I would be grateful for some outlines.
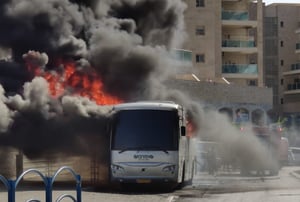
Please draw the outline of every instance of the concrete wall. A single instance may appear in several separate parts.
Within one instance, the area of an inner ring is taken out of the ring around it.
[[[178,89],[188,94],[194,100],[212,105],[219,106],[226,104],[233,104],[256,105],[268,110],[272,108],[272,88],[264,88],[252,86],[242,86],[231,84],[230,85],[210,82],[202,82],[183,80],[172,80],[167,82],[170,88]]]
[[[270,120],[268,114],[268,112],[272,109],[273,99],[273,93],[271,88],[264,88],[252,86],[248,86],[229,84],[231,85],[211,82],[202,82],[187,80],[170,80],[167,85],[171,88],[179,90],[184,93],[188,95],[191,99],[204,106],[202,107],[216,110],[222,112],[227,111],[229,117],[232,122],[241,122],[239,121],[251,122],[255,124],[260,123],[268,124]],[[243,112],[244,116],[243,120],[240,120],[240,113]],[[257,116],[257,112],[261,113]]]

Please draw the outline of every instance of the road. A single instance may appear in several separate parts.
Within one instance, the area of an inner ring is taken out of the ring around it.
[[[197,175],[192,185],[188,186],[181,190],[177,190],[173,192],[161,192],[157,190],[151,192],[143,190],[137,191],[135,190],[119,192],[121,191],[107,191],[101,190],[95,191],[87,187],[84,188],[82,192],[82,202],[98,202],[102,201],[109,202],[124,202],[128,201],[133,202],[202,202],[214,202],[218,201],[227,202],[250,202],[257,201],[268,202],[287,201],[291,202],[296,201],[300,201],[300,178],[294,174],[296,170],[300,170],[300,167],[285,167],[280,171],[279,176],[267,177],[263,178],[259,177],[242,177],[237,174],[232,173],[230,174],[219,173],[215,176],[211,176],[204,173]],[[16,201],[25,201],[33,198],[41,201],[45,201],[44,192],[39,190],[28,191],[28,190],[19,189],[16,194]],[[62,194],[71,194],[75,196],[75,191],[69,191],[65,189],[63,190],[55,190],[53,193],[53,202]],[[3,202],[7,201],[7,194],[0,186],[0,201]],[[72,201],[69,199],[65,199],[62,201]]]
[[[181,202],[214,202],[218,201],[227,202],[272,202],[287,201],[291,202],[296,201],[300,201],[300,177],[294,171],[300,170],[299,167],[283,167],[278,176],[261,178],[263,177],[243,177],[223,175],[224,176],[209,177],[199,176],[195,179],[192,187],[188,187],[184,190],[175,192],[178,197],[176,201]]]

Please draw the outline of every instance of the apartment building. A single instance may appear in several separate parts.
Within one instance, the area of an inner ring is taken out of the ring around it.
[[[300,4],[283,4],[272,4],[265,7],[265,27],[264,25],[265,50],[264,61],[265,65],[266,85],[273,88],[273,102],[274,106],[273,108],[278,117],[287,117],[290,124],[295,123],[300,126]]]
[[[185,12],[185,18],[186,30],[188,37],[182,49],[177,49],[177,57],[182,61],[190,63],[192,67],[190,79],[197,82],[183,83],[178,84],[177,88],[182,87],[191,91],[196,100],[200,100],[207,108],[214,108],[222,113],[226,113],[233,122],[237,122],[241,116],[243,121],[257,123],[262,121],[267,124],[268,120],[267,115],[272,108],[272,88],[265,88],[264,80],[263,53],[263,5],[262,0],[183,0],[187,4],[187,8]],[[209,81],[212,85],[204,84],[205,81]],[[188,76],[182,79],[188,79]]]
[[[182,51],[190,58],[193,65],[193,73],[201,80],[218,81],[224,79],[226,82],[241,85],[246,85],[264,87],[263,76],[263,8],[262,0],[255,1],[243,0],[184,0],[188,6],[185,13],[185,20],[188,37]]]

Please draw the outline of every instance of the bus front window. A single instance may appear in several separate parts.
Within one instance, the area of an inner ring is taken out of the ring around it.
[[[112,143],[112,149],[115,150],[125,151],[126,150],[157,150],[157,149],[165,151],[170,150],[178,150],[178,116],[176,111],[158,110],[125,110],[117,113],[115,117],[113,126]]]

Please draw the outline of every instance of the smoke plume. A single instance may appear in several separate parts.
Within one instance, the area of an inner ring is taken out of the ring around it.
[[[94,143],[104,141],[107,136],[106,125],[110,115],[110,106],[99,106],[91,97],[83,96],[85,92],[77,90],[92,82],[90,90],[100,86],[104,92],[100,96],[108,94],[123,101],[154,99],[163,99],[167,97],[167,90],[162,83],[167,77],[170,70],[169,54],[172,49],[181,45],[185,36],[184,30],[183,15],[186,5],[180,0],[92,0],[88,1],[74,0],[31,0],[27,1],[17,0],[6,0],[0,2],[0,22],[1,26],[0,41],[1,56],[0,67],[0,144],[6,146],[13,146],[22,150],[29,158],[42,157],[52,152],[91,154]],[[78,76],[89,75],[84,79],[77,82]],[[70,64],[74,64],[75,68],[70,74]],[[101,80],[102,84],[91,81],[96,78]]]
[[[54,152],[60,152],[64,154],[83,154],[90,155],[97,150],[102,149],[104,154],[108,149],[107,122],[111,114],[111,106],[100,106],[95,100],[101,99],[109,94],[109,101],[115,102],[120,101],[151,100],[173,100],[185,106],[188,110],[189,119],[202,138],[209,136],[211,140],[218,140],[225,144],[224,148],[235,143],[238,135],[232,136],[229,122],[210,114],[209,118],[200,105],[181,92],[170,89],[163,84],[173,71],[169,57],[172,50],[180,47],[185,38],[184,25],[184,13],[186,6],[181,0],[45,0],[1,0],[0,5],[0,51],[2,60],[0,62],[0,144],[4,146],[12,146],[22,150],[30,158],[45,157]],[[220,125],[217,130],[215,120],[226,125]],[[238,153],[243,149],[239,148],[228,154]],[[88,85],[88,91],[80,90]],[[89,94],[95,90],[97,96]]]

